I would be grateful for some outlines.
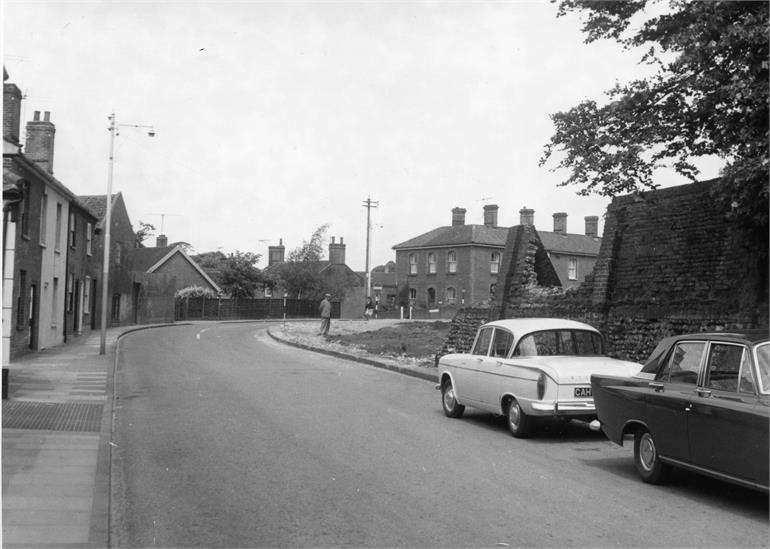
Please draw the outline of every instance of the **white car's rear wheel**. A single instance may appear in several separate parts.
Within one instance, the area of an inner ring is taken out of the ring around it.
[[[507,407],[507,412],[506,414],[508,427],[513,436],[519,438],[525,438],[531,436],[534,429],[534,418],[526,415],[521,408],[517,400],[511,399]]]
[[[457,402],[453,386],[450,380],[446,379],[441,385],[442,399],[442,406],[446,416],[454,418],[458,418],[462,416],[466,407]]]

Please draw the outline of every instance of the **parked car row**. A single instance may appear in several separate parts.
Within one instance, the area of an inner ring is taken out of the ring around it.
[[[767,332],[693,334],[667,338],[658,345],[644,365],[607,357],[603,334],[589,325],[569,320],[540,318],[536,319],[507,319],[481,325],[470,352],[444,355],[438,362],[438,386],[445,415],[459,419],[467,406],[505,416],[511,434],[519,439],[534,435],[543,421],[577,419],[590,422],[593,429],[601,429],[610,440],[621,445],[627,436],[634,438],[634,460],[641,479],[652,484],[668,481],[672,467],[680,467],[768,493],[768,440],[770,432],[770,345]]]

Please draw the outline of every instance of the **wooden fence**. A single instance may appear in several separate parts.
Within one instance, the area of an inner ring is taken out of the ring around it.
[[[175,321],[204,320],[237,320],[260,319],[307,318],[319,318],[319,302],[314,300],[292,299],[219,298],[218,298],[197,297],[177,300],[175,310]],[[340,302],[332,302],[332,318],[339,318],[340,312]]]

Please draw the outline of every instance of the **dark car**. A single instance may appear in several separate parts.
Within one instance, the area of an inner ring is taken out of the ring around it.
[[[768,493],[768,476],[770,420],[770,344],[767,332],[748,331],[739,333],[701,333],[666,338],[656,347],[641,372],[630,378],[596,375],[591,377],[592,389],[599,425],[610,441],[623,445],[624,435],[634,435],[634,459],[637,471],[645,482],[656,484],[667,480],[673,467],[679,467]]]

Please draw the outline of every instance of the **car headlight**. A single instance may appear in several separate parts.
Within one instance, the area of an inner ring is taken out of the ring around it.
[[[546,384],[546,376],[542,371],[538,377],[537,384],[537,390],[538,400],[542,400],[544,396],[545,392]]]

